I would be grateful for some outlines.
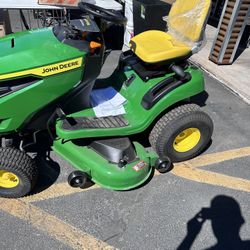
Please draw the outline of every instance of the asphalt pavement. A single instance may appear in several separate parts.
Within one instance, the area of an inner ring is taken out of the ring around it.
[[[115,248],[127,250],[148,249],[164,249],[168,250],[181,249],[232,249],[236,250],[250,249],[250,125],[250,106],[216,80],[206,75],[208,97],[207,104],[204,108],[212,117],[215,127],[212,144],[198,159],[184,164],[177,164],[171,173],[154,176],[151,181],[144,186],[135,190],[124,192],[111,191],[94,186],[88,190],[76,190],[67,186],[66,182],[68,174],[73,170],[71,166],[53,154],[54,167],[43,165],[42,173],[39,182],[41,192],[31,197],[14,201],[0,199],[0,249],[16,249],[20,250],[35,249],[110,249]],[[107,76],[113,68],[117,60],[118,51],[109,56],[101,77]]]

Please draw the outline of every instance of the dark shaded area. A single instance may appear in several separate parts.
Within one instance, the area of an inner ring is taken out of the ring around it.
[[[118,25],[114,25],[114,24],[112,25],[108,25],[105,31],[104,32],[104,37],[106,48],[107,49],[117,50],[121,50],[123,46],[124,30],[125,30],[124,26]],[[115,37],[114,35],[115,33]]]
[[[37,157],[37,163],[39,170],[39,175],[37,183],[34,189],[31,194],[31,195],[39,193],[45,190],[51,186],[55,183],[57,179],[60,174],[60,168],[59,164],[54,161],[49,157],[46,157],[45,155],[41,155]]]
[[[234,60],[235,61],[237,60],[244,51],[244,50],[248,48],[248,43],[250,36],[250,25],[247,25],[242,35],[241,40],[235,55]]]
[[[187,224],[187,234],[183,241],[177,249],[180,250],[187,250],[191,248],[196,238],[200,232],[202,228],[202,226],[206,220],[211,220],[212,228],[215,238],[216,236],[217,241],[216,245],[215,245],[206,249],[208,250],[246,250],[250,249],[250,240],[244,241],[239,237],[240,229],[245,222],[245,220],[242,215],[240,207],[237,201],[231,197],[222,195],[218,195],[211,202],[211,208],[202,208]]]
[[[99,27],[102,29],[104,38],[105,44],[107,51],[108,49],[117,50],[121,50],[123,46],[123,42],[125,27],[124,25],[118,25],[114,23],[109,22],[102,20],[102,23],[100,19],[101,18],[95,18],[95,20]],[[85,17],[84,13],[81,10],[77,9],[71,9],[70,12],[71,20],[78,19]],[[115,33],[115,37],[114,35]]]
[[[201,107],[205,107],[206,105],[207,99],[209,98],[209,94],[205,91],[202,92],[190,98],[190,102],[193,103],[194,103]]]
[[[210,16],[208,20],[208,24],[212,26],[217,28],[219,23],[220,18],[224,7],[225,1],[226,0],[212,0],[212,4],[211,9]]]
[[[135,0],[133,1],[134,23],[134,34],[137,35],[145,31],[151,30],[155,30],[166,31],[167,25],[166,27],[166,23],[163,19],[163,17],[167,16],[171,8],[171,4],[158,0]]]

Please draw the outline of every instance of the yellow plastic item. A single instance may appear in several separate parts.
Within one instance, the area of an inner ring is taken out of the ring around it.
[[[19,180],[18,176],[11,172],[6,171],[4,170],[0,170],[0,187],[7,188],[13,188],[19,185]]]
[[[202,34],[205,27],[209,12],[211,4],[211,0],[177,0],[173,5],[169,14],[167,18],[168,31],[172,36],[181,41],[187,43],[191,42],[196,43],[203,39]]]
[[[147,31],[140,34],[136,36],[131,40],[130,44],[131,48],[136,54],[140,58],[145,62],[152,63],[163,61],[170,60],[174,58],[179,58],[187,55],[191,52],[191,48],[177,41],[173,40],[172,36],[162,31],[153,30],[151,31]]]
[[[185,153],[183,152],[187,152],[194,148],[199,142],[201,138],[201,134],[198,128],[188,128],[180,133],[175,139],[173,145],[174,149],[178,152]]]
[[[177,0],[173,5],[167,18],[168,26],[168,33],[160,31],[147,31],[136,36],[131,40],[130,45],[135,54],[144,61],[150,63],[155,63],[163,61],[172,60],[187,56],[191,56],[195,51],[196,47],[199,47],[203,38],[202,36],[208,16],[211,4],[211,0]]]

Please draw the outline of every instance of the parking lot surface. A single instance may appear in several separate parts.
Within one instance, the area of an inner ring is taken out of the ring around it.
[[[20,250],[35,249],[116,249],[190,249],[250,249],[250,106],[223,86],[216,80],[206,75],[208,97],[207,104],[204,108],[211,116],[215,125],[213,140],[209,148],[199,157],[190,161],[176,164],[171,172],[163,175],[157,174],[145,185],[135,190],[124,192],[112,191],[93,186],[86,190],[74,189],[66,184],[67,176],[74,169],[52,153],[53,162],[41,163],[41,172],[37,194],[17,200],[0,199],[0,249],[16,249]],[[102,75],[107,76],[117,61],[118,51],[109,57]]]

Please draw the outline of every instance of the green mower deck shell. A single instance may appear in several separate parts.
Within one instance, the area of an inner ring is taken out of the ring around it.
[[[59,42],[53,34],[51,29],[42,29],[40,30],[34,30],[13,34],[0,39],[0,58],[0,75],[12,73],[20,71],[29,70],[33,68],[49,65],[56,63],[62,62],[76,58],[85,58],[85,53],[74,48]],[[24,123],[41,109],[56,99],[69,91],[82,79],[83,69],[82,67],[69,71],[45,77],[35,77],[36,82],[29,86],[13,93],[0,98],[0,134],[8,133],[18,131]],[[0,80],[0,86],[10,80],[14,79],[10,79]],[[15,45],[13,49],[11,46],[11,40],[15,40]]]
[[[109,136],[123,136],[140,133],[146,130],[159,115],[172,105],[205,91],[203,73],[195,67],[191,66],[186,71],[192,75],[192,79],[188,82],[175,89],[168,94],[150,109],[146,110],[141,104],[142,99],[149,89],[161,81],[172,75],[172,74],[163,77],[152,79],[145,83],[133,70],[126,71],[125,73],[117,70],[110,78],[105,80],[116,89],[127,99],[127,103],[124,106],[126,111],[125,118],[129,121],[129,125],[121,128],[103,129],[102,128],[94,129],[66,130],[62,128],[62,121],[58,120],[56,127],[57,135],[61,138],[68,140],[80,138],[102,137]],[[91,117],[95,116],[93,109],[86,109],[68,116],[70,117]],[[137,78],[127,87],[124,83],[133,73]],[[119,90],[119,86],[123,86]]]
[[[103,187],[114,190],[129,190],[136,187],[140,186],[142,184],[148,179],[152,172],[153,167],[152,169],[151,165],[156,161],[157,157],[156,153],[152,152],[147,152],[144,147],[139,144],[135,142],[134,144],[138,159],[137,161],[129,164],[122,168],[120,168],[116,165],[109,162],[93,150],[88,147],[84,146],[79,146],[75,144],[71,141],[63,142],[63,140],[54,140],[53,150],[70,163],[77,169],[86,173],[90,176],[91,180],[97,184]],[[136,171],[132,168],[141,161],[145,161],[146,166],[139,171]]]

